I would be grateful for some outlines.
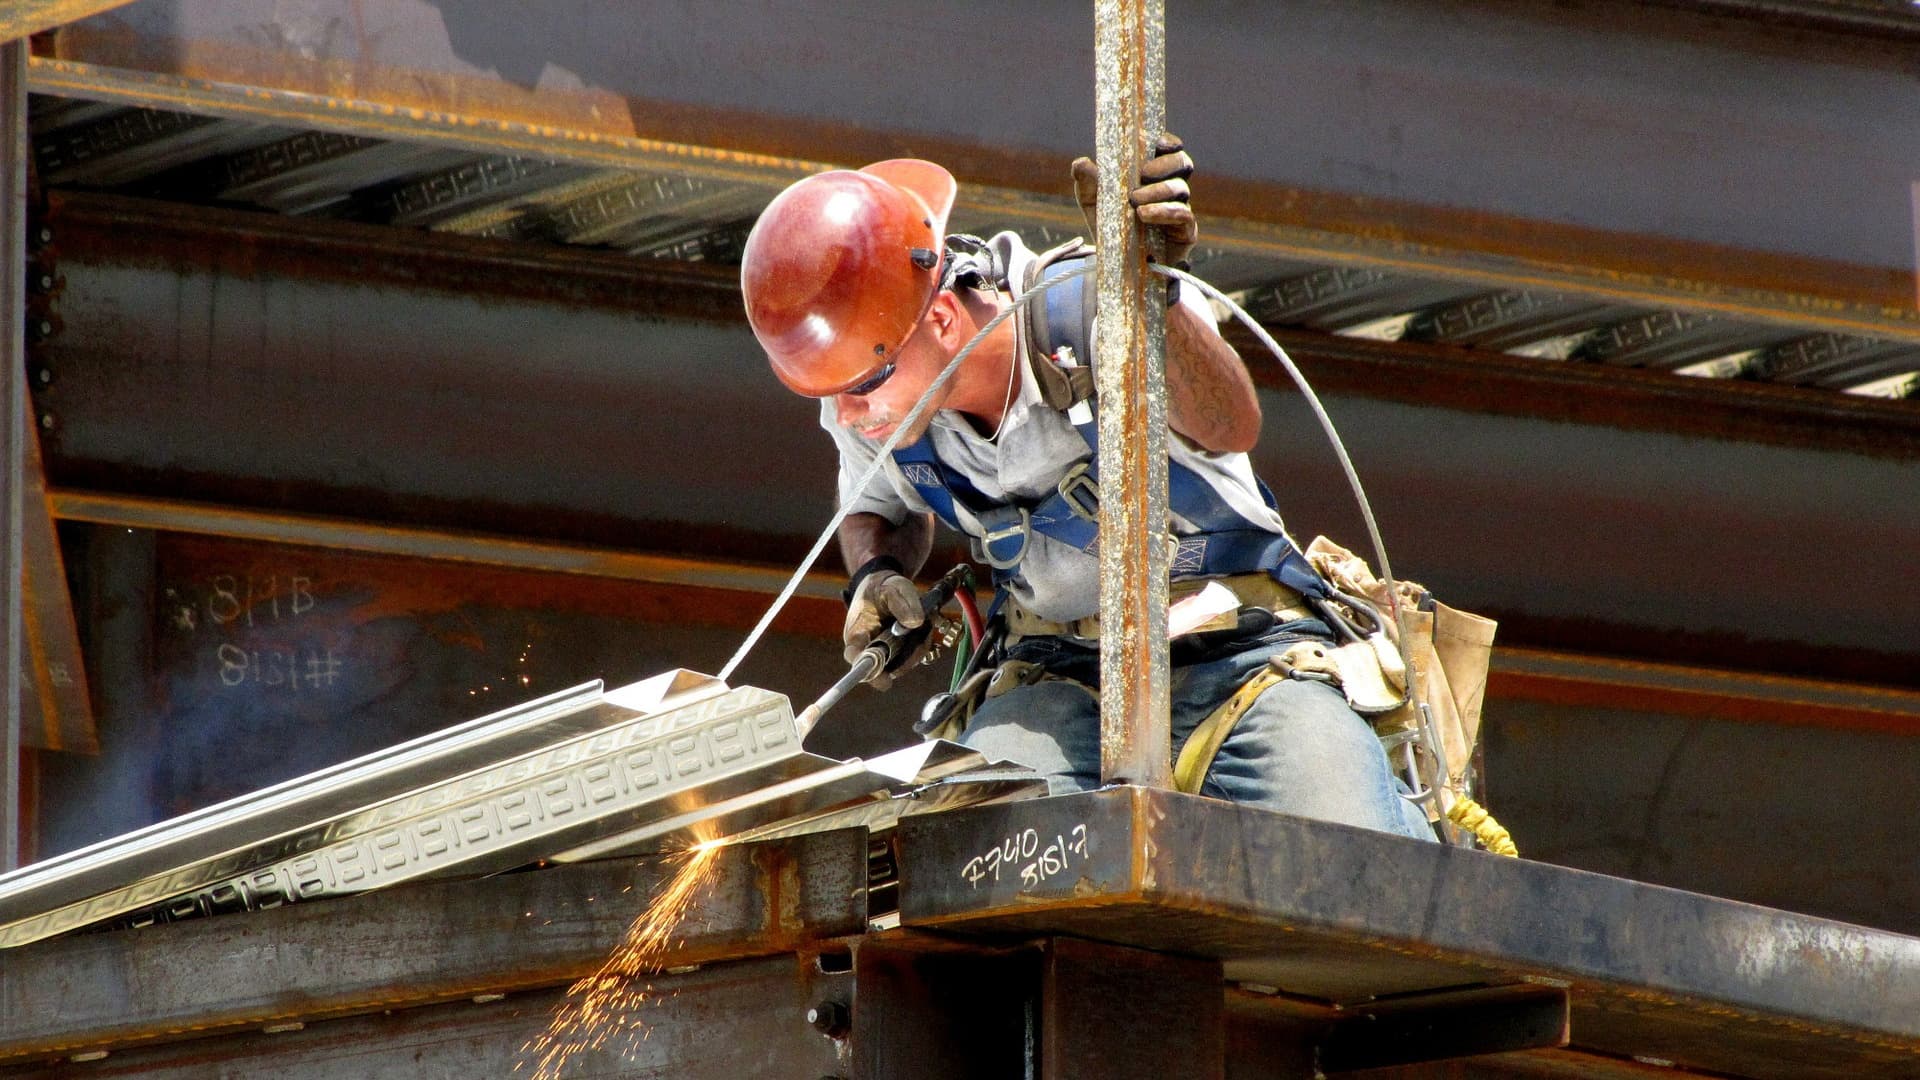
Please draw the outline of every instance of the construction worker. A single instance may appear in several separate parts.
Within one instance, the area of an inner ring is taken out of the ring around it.
[[[942,370],[988,321],[1044,276],[1092,253],[1077,243],[1038,256],[1011,232],[984,240],[945,231],[957,186],[947,170],[928,161],[901,159],[804,178],[773,199],[748,238],[741,272],[747,315],[776,375],[792,391],[821,400],[821,422],[840,450],[839,499],[851,507],[838,536],[850,577],[844,641],[850,662],[891,621],[917,627],[923,617],[913,580],[930,554],[935,516],[967,536],[1002,590],[1000,664],[958,737],[990,758],[1020,763],[1046,775],[1055,794],[1099,786],[1097,476],[1090,378],[1091,277],[1058,286],[994,329],[960,365],[865,490],[853,487]],[[1171,721],[1174,753],[1276,655],[1305,642],[1331,642],[1330,629],[1305,601],[1320,584],[1294,547],[1247,460],[1262,424],[1255,388],[1241,359],[1220,335],[1205,299],[1188,288],[1169,307],[1165,340],[1175,596],[1214,579],[1232,590],[1240,608],[1171,643]],[[1404,799],[1379,742],[1339,689],[1319,677],[1284,679],[1254,698],[1192,778],[1200,793],[1312,817],[1432,840],[1424,815]],[[1189,200],[1190,157],[1169,138],[1145,166],[1130,199],[1140,221],[1163,235],[1166,262],[1181,263],[1199,234]],[[1093,162],[1082,158],[1072,168],[1083,209],[1095,201]]]

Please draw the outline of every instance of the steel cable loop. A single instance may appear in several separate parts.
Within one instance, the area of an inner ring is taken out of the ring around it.
[[[961,364],[988,335],[1029,300],[1061,284],[1091,273],[1096,263],[1090,262],[1050,277],[1014,298],[1011,303],[993,316],[962,348],[939,374],[877,451],[874,460],[854,485],[854,490],[864,490],[880,471],[905,432],[914,426],[935,395],[951,378]],[[797,589],[807,572],[834,536],[848,512],[848,505],[838,508],[817,540],[771,605],[716,677],[723,682],[737,669]]]
[[[1186,271],[1156,263],[1149,263],[1149,270],[1192,285],[1224,306],[1262,342],[1284,368],[1309,404],[1331,444],[1361,511],[1389,598],[1396,626],[1404,631],[1395,583],[1383,542],[1366,494],[1345,446],[1319,398],[1291,358],[1263,327],[1235,302],[1215,287]]]
[[[1388,596],[1393,622],[1398,634],[1394,643],[1406,672],[1408,700],[1423,702],[1420,690],[1421,673],[1412,658],[1410,629],[1407,625],[1390,564],[1370,503],[1344,444],[1318,396],[1285,350],[1239,305],[1215,287],[1188,272],[1157,263],[1149,263],[1149,270],[1198,287],[1204,294],[1222,304],[1260,340],[1285,369],[1310,406],[1334,450],[1363,517]],[[1450,769],[1437,736],[1422,740],[1437,762],[1442,783],[1434,785],[1432,790],[1447,817],[1461,804],[1444,784]],[[1417,775],[1417,766],[1410,764],[1410,770]]]

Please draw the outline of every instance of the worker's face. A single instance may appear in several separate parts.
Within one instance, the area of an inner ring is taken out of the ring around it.
[[[957,311],[952,293],[943,291],[896,354],[893,375],[866,394],[835,394],[836,422],[877,443],[889,437],[952,357],[952,350],[946,347],[946,339],[951,336]],[[952,387],[947,384],[897,445],[908,446],[921,437]]]

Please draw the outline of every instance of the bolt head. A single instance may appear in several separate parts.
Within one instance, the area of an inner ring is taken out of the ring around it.
[[[850,1026],[850,1018],[847,1006],[838,1001],[826,1000],[808,1009],[806,1016],[808,1023],[823,1034],[833,1038],[840,1038],[846,1034]]]

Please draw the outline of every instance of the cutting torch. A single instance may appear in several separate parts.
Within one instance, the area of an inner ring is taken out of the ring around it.
[[[903,663],[935,629],[937,613],[971,577],[971,569],[963,564],[948,571],[921,597],[922,623],[917,627],[909,628],[891,620],[851,664],[847,673],[796,717],[796,727],[803,740],[824,714],[856,686]]]

